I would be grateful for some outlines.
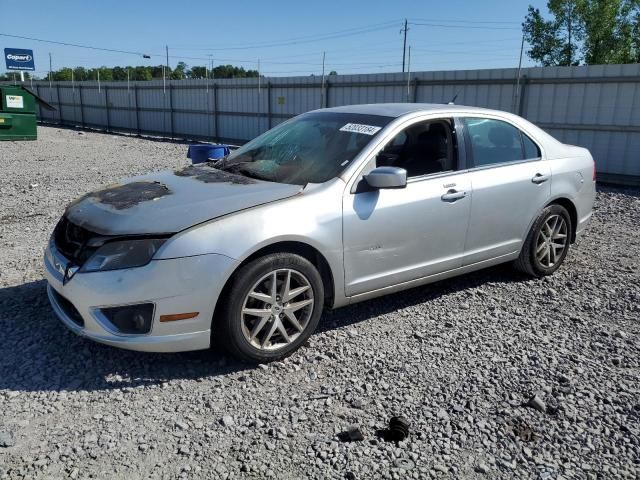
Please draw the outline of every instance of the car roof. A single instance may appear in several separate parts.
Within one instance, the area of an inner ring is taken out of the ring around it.
[[[433,113],[449,113],[457,111],[468,113],[479,112],[496,112],[498,111],[476,107],[448,104],[412,103],[379,103],[377,104],[369,104],[351,105],[327,108],[317,111],[328,112],[379,115],[397,118],[407,114],[418,112]],[[507,112],[499,112],[503,114]]]

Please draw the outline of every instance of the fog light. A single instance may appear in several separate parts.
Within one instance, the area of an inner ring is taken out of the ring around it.
[[[154,307],[154,303],[147,303],[143,304],[131,305],[99,309],[103,315],[119,333],[132,334],[143,334],[148,333],[151,329],[153,319]]]

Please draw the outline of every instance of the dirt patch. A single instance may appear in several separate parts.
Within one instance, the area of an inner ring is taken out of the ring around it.
[[[111,206],[118,210],[128,209],[142,202],[156,200],[173,192],[165,185],[159,182],[133,182],[97,191],[86,195],[81,199],[91,198],[100,203]]]

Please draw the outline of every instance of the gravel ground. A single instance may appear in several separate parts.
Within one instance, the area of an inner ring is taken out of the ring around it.
[[[131,174],[186,164],[185,145],[41,127],[37,143],[0,143],[0,451],[0,478],[403,478],[638,478],[640,474],[640,271],[640,189],[599,188],[594,220],[586,235],[572,249],[563,267],[549,279],[529,280],[503,266],[323,314],[320,331],[301,350],[285,361],[250,369],[217,352],[164,355],[121,351],[83,340],[64,329],[47,304],[41,259],[43,247],[65,204],[81,194]],[[412,423],[409,439],[398,443],[386,441],[382,431],[391,417],[402,413]],[[356,424],[365,439],[343,443],[337,434]]]

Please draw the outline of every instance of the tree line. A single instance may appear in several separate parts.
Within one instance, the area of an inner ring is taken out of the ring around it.
[[[166,78],[173,80],[214,78],[218,79],[227,78],[243,78],[258,77],[258,71],[230,65],[218,65],[211,70],[204,66],[194,66],[190,68],[183,62],[179,62],[175,68],[168,68],[164,65],[148,66],[125,66],[88,68],[80,67],[71,68],[67,66],[47,74],[42,80],[49,80],[50,75],[53,81],[97,81],[99,76],[100,81],[143,81]],[[13,72],[8,72],[4,75],[0,75],[0,80],[13,80]],[[25,79],[30,79],[29,75],[25,71]],[[35,75],[33,79],[39,79]]]
[[[640,0],[548,0],[547,6],[552,18],[544,18],[539,9],[529,6],[527,15],[523,24],[524,37],[530,47],[527,53],[530,58],[543,66],[557,66],[640,63]]]
[[[173,80],[216,78],[239,78],[258,77],[258,71],[230,65],[219,65],[210,70],[203,66],[194,66],[190,68],[183,62],[179,62],[175,68],[168,68],[163,65],[150,66],[102,67],[87,69],[83,67],[77,67],[72,69],[67,67],[53,72],[51,76],[53,81],[69,81],[73,80],[80,81],[98,80],[98,74],[101,81],[124,81],[128,79],[132,81],[145,81],[165,78]],[[50,79],[48,73],[44,80]]]

